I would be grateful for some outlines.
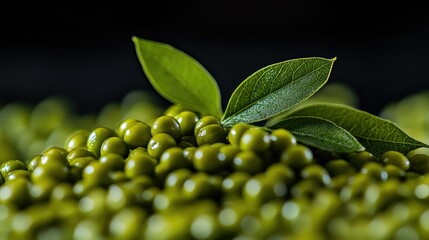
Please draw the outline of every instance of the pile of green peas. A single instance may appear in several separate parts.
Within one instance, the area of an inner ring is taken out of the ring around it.
[[[103,126],[73,132],[62,147],[50,147],[27,161],[13,160],[4,161],[0,166],[0,239],[237,239],[410,239],[429,239],[429,155],[424,151],[413,151],[405,155],[394,151],[388,151],[378,158],[367,152],[344,154],[325,152],[302,144],[286,129],[269,130],[240,122],[229,129],[224,129],[217,118],[192,112],[174,104],[150,124],[134,118],[123,119],[113,128]]]

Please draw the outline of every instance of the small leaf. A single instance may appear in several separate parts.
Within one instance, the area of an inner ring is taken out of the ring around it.
[[[370,152],[377,156],[379,156],[385,152],[390,150],[394,150],[405,154],[412,150],[421,147],[429,147],[427,144],[418,141],[410,137],[395,124],[389,121],[360,110],[347,106],[339,104],[318,103],[305,106],[289,114],[287,117],[306,116],[319,117],[333,122],[348,131]]]
[[[274,129],[281,128],[285,128],[295,135],[298,140],[299,141],[311,146],[327,151],[343,153],[356,152],[365,150],[365,147],[360,144],[349,132],[330,121],[318,117],[298,116],[284,119],[273,125],[274,126],[267,126]]]
[[[169,45],[153,41],[132,37],[135,45],[137,54],[140,62],[146,75],[155,89],[164,97],[173,103],[178,104],[199,112],[221,117],[222,113],[221,106],[221,98],[218,86],[213,78],[203,66],[199,64],[196,60],[177,49]]]
[[[270,65],[257,71],[241,83],[233,93],[228,103],[226,110],[222,119],[222,124],[226,127],[242,122],[249,123],[261,121],[285,111],[308,98],[312,95],[325,84],[330,74],[335,59],[313,58],[302,58],[282,62]]]

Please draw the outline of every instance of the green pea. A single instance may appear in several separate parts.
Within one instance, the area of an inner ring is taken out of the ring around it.
[[[224,159],[225,164],[224,164],[226,168],[228,168],[232,167],[233,161],[233,160],[237,154],[241,151],[239,147],[234,145],[228,144],[223,146],[219,149],[219,152],[225,156],[225,161]]]
[[[183,190],[183,194],[188,200],[193,200],[201,198],[207,198],[211,197],[215,194],[213,186],[210,182],[209,177],[208,175],[202,172],[200,172],[195,174],[190,177],[184,182],[182,192]]]
[[[62,163],[57,161],[53,161],[48,164],[38,166],[32,173],[31,175],[31,179],[33,183],[41,182],[45,180],[46,179],[50,179],[54,181],[66,181],[69,177],[69,172],[70,168]]]
[[[304,179],[312,179],[317,182],[318,182],[323,185],[327,186],[331,183],[331,179],[329,174],[322,166],[314,164],[312,164],[302,169],[301,173],[301,177]]]
[[[358,169],[361,169],[366,163],[371,162],[377,162],[377,158],[371,153],[366,151],[361,151],[363,152],[354,153],[350,153],[348,156],[350,163]]]
[[[99,220],[102,220],[106,215],[108,209],[107,206],[107,194],[108,194],[106,190],[102,188],[97,187],[92,189],[88,189],[88,190],[87,194],[79,200],[79,208],[81,212],[88,216],[95,217],[96,220],[97,216]]]
[[[124,168],[124,160],[122,156],[118,154],[114,153],[105,153],[107,154],[102,154],[102,155],[99,159],[99,161],[101,164],[106,166],[109,171],[122,171]]]
[[[248,201],[256,203],[260,205],[270,200],[274,199],[278,197],[284,197],[287,192],[287,188],[285,184],[280,182],[275,182],[267,178],[263,175],[256,175],[247,181],[243,189],[243,198]]]
[[[155,174],[155,167],[157,163],[157,161],[148,155],[149,154],[145,155],[141,154],[143,155],[136,155],[132,157],[127,158],[125,162],[124,172],[127,177],[131,179],[135,178],[142,175],[150,176],[154,176]]]
[[[220,170],[224,167],[225,163],[225,156],[221,153],[219,152],[218,148],[211,146],[210,146],[204,145],[206,146],[199,147],[195,152],[193,159],[193,164],[196,170],[200,171],[209,172],[216,172]]]
[[[384,166],[384,171],[386,174],[385,178],[382,179],[385,180],[395,178],[400,179],[405,178],[406,174],[406,172],[402,169],[394,165],[389,165],[391,164]]]
[[[83,170],[82,175],[83,180],[90,186],[99,186],[104,187],[108,185],[109,184],[108,177],[108,170],[109,170],[107,166],[100,163],[101,162],[93,161],[88,164]]]
[[[241,137],[239,142],[239,146],[242,150],[246,150],[258,152],[262,152],[268,150],[270,146],[270,137],[269,133],[264,130],[260,128],[250,128],[244,132]]]
[[[193,238],[203,240],[214,239],[218,239],[222,232],[221,233],[221,228],[219,222],[214,214],[202,214],[194,218],[190,226],[190,232]]]
[[[366,209],[368,214],[374,214],[384,208],[391,203],[399,199],[400,197],[397,191],[399,185],[399,181],[395,179],[377,184],[373,184],[367,187],[364,194],[364,200]]]
[[[126,131],[137,123],[142,122],[136,119],[132,119],[132,118],[130,119],[126,119],[121,121],[118,126],[116,130],[117,136],[123,139]]]
[[[320,182],[310,178],[308,179],[302,180],[294,185],[293,186],[290,191],[293,198],[300,198],[304,197],[313,198],[316,194],[318,190],[322,187]]]
[[[71,134],[70,136],[66,141],[65,149],[69,152],[76,148],[80,148],[88,146],[87,145],[88,138],[90,133],[86,130],[77,130],[77,131]]]
[[[129,206],[133,204],[135,199],[134,196],[130,190],[122,185],[113,184],[108,187],[106,198],[106,203],[108,208],[115,212],[119,211],[119,210]]]
[[[368,162],[362,167],[361,172],[362,173],[367,175],[377,180],[380,180],[384,177],[381,175],[386,174],[383,170],[383,166],[380,164],[376,162]]]
[[[332,160],[326,163],[325,167],[331,176],[346,175],[351,175],[355,173],[355,170],[353,166],[348,162],[343,159],[335,159],[337,160]]]
[[[98,160],[91,156],[86,156],[88,157],[79,157],[71,161],[70,166],[72,166],[83,169],[85,167],[91,162],[94,161]]]
[[[161,133],[167,134],[174,138],[175,140],[179,140],[182,134],[181,135],[181,130],[180,125],[177,120],[173,117],[167,116],[159,116],[154,122],[152,126],[151,131],[152,136],[154,136]]]
[[[154,187],[150,187],[146,189],[145,189],[141,195],[141,203],[145,206],[153,206],[153,202],[155,198],[161,191],[158,187],[152,186]]]
[[[188,159],[184,156],[183,151],[181,148],[177,147],[173,147],[164,151],[160,158],[160,162],[159,163],[160,165],[164,165],[167,169],[168,172],[170,172],[177,169],[183,168],[187,168],[189,165]]]
[[[147,150],[150,156],[155,157],[153,158],[159,159],[164,151],[168,149],[168,148],[175,147],[176,145],[174,138],[169,135],[164,133],[160,133],[160,134],[153,135],[148,144],[148,146]]]
[[[148,152],[145,148],[141,147],[137,147],[139,148],[136,148],[131,151],[130,152],[128,157],[131,158],[135,157],[146,156],[150,157],[149,153]]]
[[[358,173],[349,178],[348,183],[348,184],[341,189],[340,194],[339,194],[341,199],[346,202],[351,200],[352,199],[356,199],[362,197],[365,190],[370,184],[374,182],[374,178],[370,175],[361,173]]]
[[[39,165],[40,160],[42,156],[43,155],[37,155],[33,156],[29,162],[28,161],[27,168],[29,172],[33,172],[35,168]]]
[[[199,147],[200,146],[207,144],[212,144],[220,142],[222,143],[226,141],[226,136],[224,128],[221,125],[217,124],[212,124],[203,127],[200,129],[196,136],[196,140]]]
[[[68,151],[62,148],[58,147],[51,147],[47,149],[42,153],[43,156],[52,158],[57,159],[63,161],[67,164],[69,163],[66,161],[65,160],[67,159]],[[44,161],[42,156],[41,163],[42,164],[44,164]]]
[[[14,180],[7,182],[0,187],[0,204],[14,205],[20,208],[24,207],[25,206],[29,203],[29,181],[23,178],[19,178]]]
[[[83,179],[79,179],[81,180],[76,181],[73,186],[73,191],[74,195],[78,197],[79,199],[85,197],[91,190],[96,189],[96,186],[92,185],[92,183],[87,181],[84,181]]]
[[[179,124],[181,129],[182,136],[189,135],[193,135],[194,133],[194,128],[199,119],[197,115],[193,112],[189,111],[184,111],[182,112],[181,112],[177,115],[175,117]]]
[[[406,171],[410,168],[410,163],[408,159],[402,154],[396,151],[387,151],[381,155],[380,159],[383,163],[387,165],[388,164],[394,165]]]
[[[189,109],[185,107],[175,104],[174,104],[170,106],[164,111],[163,115],[165,115],[173,117],[184,111],[189,111]]]
[[[168,174],[166,178],[165,183],[164,185],[165,189],[174,188],[178,189],[182,189],[184,183],[193,173],[188,169],[177,169]]]
[[[262,161],[258,155],[255,152],[251,151],[242,151],[236,155],[233,160],[233,169],[236,171],[241,171],[246,172],[253,175],[261,171],[262,171],[262,167],[263,165]]]
[[[282,163],[275,163],[268,167],[266,171],[266,176],[267,178],[272,180],[273,181],[284,182],[287,186],[291,186],[295,181],[295,175],[292,169]]]
[[[101,156],[109,154],[117,154],[123,157],[123,158],[127,157],[129,153],[129,149],[126,143],[121,138],[117,137],[111,137],[107,139],[106,139],[101,146],[100,150],[100,154]]]
[[[280,158],[281,162],[289,166],[293,169],[298,171],[302,169],[306,166],[311,164],[314,160],[312,151],[307,147],[303,145],[299,144],[296,144],[291,146],[283,151]]]
[[[147,217],[147,213],[143,209],[136,207],[127,207],[122,209],[113,216],[110,222],[109,227],[109,231],[110,235],[115,239],[139,239],[141,232],[141,227],[139,223],[142,223]]]
[[[1,172],[3,176],[7,176],[10,173],[16,170],[23,169],[21,170],[26,170],[26,165],[22,161],[16,160],[10,160],[5,162],[0,165],[0,172]]]
[[[341,174],[340,175],[334,176],[331,179],[331,183],[329,187],[335,191],[338,192],[344,187],[348,184],[349,177],[350,177],[349,175]]]
[[[219,125],[220,125],[220,120],[213,116],[205,116],[201,118],[200,118],[195,125],[194,130],[194,135],[197,136],[199,132],[203,127],[214,124]]]
[[[97,128],[91,132],[88,138],[87,143],[87,147],[94,155],[97,159],[100,155],[100,150],[102,145],[105,140],[111,137],[115,137],[115,132],[108,128],[102,127],[98,128]]]
[[[424,154],[415,154],[408,157],[410,164],[410,169],[408,170],[423,174],[429,171],[429,156]]]
[[[152,135],[151,134],[151,128],[146,124],[142,122],[137,122],[132,126],[125,131],[123,138],[125,142],[129,147],[129,148],[134,149],[138,147],[146,147]]]
[[[194,160],[194,156],[196,151],[197,151],[198,148],[196,147],[188,147],[183,150],[183,153],[185,157],[191,165],[192,163],[193,165]]]
[[[113,184],[124,183],[128,181],[129,180],[123,171],[112,171],[114,172],[109,172],[109,182]]]
[[[56,184],[55,180],[54,180],[47,178],[42,179],[44,180],[40,180],[33,184],[31,186],[29,190],[30,196],[34,202],[38,202],[50,200],[49,199],[52,191]]]
[[[240,140],[244,132],[254,126],[244,123],[236,123],[229,131],[228,136],[228,140],[232,145],[239,146]]]
[[[181,193],[181,189],[171,188],[167,189],[160,193],[155,197],[153,202],[154,208],[157,212],[159,212],[167,210],[173,210],[176,208],[181,207],[186,200],[185,199]]]
[[[47,153],[45,152],[40,159],[39,163],[38,164],[39,168],[41,166],[53,164],[55,165],[58,164],[63,166],[68,167],[70,166],[68,161],[66,157],[67,155],[67,153],[62,151],[61,149],[57,151],[56,150],[51,148],[49,152]]]
[[[242,190],[247,181],[252,177],[248,173],[244,172],[234,172],[224,179],[222,183],[222,190],[224,194],[237,196],[241,196],[242,194]]]
[[[90,151],[88,149],[79,147],[80,148],[75,148],[68,153],[66,159],[67,157],[68,162],[70,163],[75,159],[82,157],[94,157],[93,153]]]
[[[7,175],[6,180],[7,181],[13,180],[19,178],[24,178],[28,180],[30,180],[31,175],[29,174],[31,173],[26,170],[18,169],[20,170],[15,170],[11,172]],[[1,183],[1,179],[0,181]]]
[[[289,131],[285,129],[277,129],[273,131],[272,131],[270,135],[271,145],[271,149],[275,152],[279,154],[281,153],[287,148],[293,145],[297,145],[297,140],[295,136]]]
[[[73,187],[71,184],[67,183],[58,183],[60,184],[56,184],[54,188],[52,189],[50,197],[50,200],[54,202],[60,202],[75,198],[75,196],[73,192]]]

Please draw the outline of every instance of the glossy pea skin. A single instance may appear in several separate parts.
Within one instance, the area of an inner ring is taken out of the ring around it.
[[[139,239],[141,232],[141,226],[137,223],[142,223],[147,217],[147,213],[143,209],[136,207],[127,207],[122,209],[114,215],[110,221],[109,228],[109,232],[113,239]]]
[[[166,177],[164,187],[165,189],[174,188],[178,189],[182,189],[184,182],[191,177],[193,173],[188,169],[178,169],[169,173]]]
[[[38,183],[36,182],[44,181],[44,179],[50,179],[54,181],[64,181],[68,180],[70,167],[66,166],[62,163],[57,161],[53,161],[46,164],[38,166],[32,173],[31,175],[31,179],[33,183]]]
[[[287,192],[286,186],[284,183],[272,181],[272,179],[267,178],[263,175],[256,175],[247,181],[243,188],[243,198],[247,201],[255,203],[262,204],[270,200],[274,199],[278,197],[284,197]]]
[[[377,162],[377,158],[371,153],[366,151],[362,151],[362,152],[348,154],[348,159],[349,159],[351,164],[356,168],[360,170],[366,163],[371,162]]]
[[[174,104],[170,106],[164,111],[163,115],[169,116],[173,117],[178,115],[180,113],[184,111],[190,111],[187,108],[176,104]]]
[[[105,165],[108,170],[111,171],[123,171],[124,167],[124,160],[122,156],[118,154],[114,153],[106,153],[108,154],[103,154],[99,159],[98,161],[103,165]]]
[[[239,144],[240,149],[258,152],[262,152],[268,150],[271,142],[269,133],[266,131],[262,129],[258,128],[254,127],[256,128],[250,128],[243,133],[240,139]]]
[[[194,135],[194,128],[199,119],[197,115],[193,112],[189,111],[185,111],[181,112],[177,115],[175,117],[179,124],[181,129],[182,136],[190,135]]]
[[[266,178],[270,179],[273,181],[284,182],[287,186],[291,186],[295,181],[295,174],[291,168],[282,163],[276,163],[269,166],[266,171]]]
[[[385,164],[387,165],[388,164],[394,165],[406,171],[410,168],[410,163],[406,156],[403,155],[403,154],[396,151],[387,151],[380,156],[380,160]]]
[[[328,186],[331,182],[331,179],[329,174],[326,170],[326,169],[319,165],[315,164],[312,164],[308,166],[301,170],[301,177],[304,179],[311,179],[321,184],[322,185]]]
[[[54,179],[44,178],[45,179],[41,179],[35,183],[31,184],[30,187],[29,191],[32,201],[37,202],[45,201],[49,200],[51,193],[53,189],[57,183]]]
[[[405,177],[406,176],[406,172],[402,169],[398,167],[395,165],[389,165],[391,164],[384,166],[384,171],[386,174],[386,176],[381,176],[384,177],[382,180],[393,179],[401,179]]]
[[[31,176],[30,172],[29,172],[26,170],[18,169],[20,170],[15,170],[11,172],[7,175],[6,180],[7,181],[13,180],[19,178],[24,178],[28,180],[30,180]]]
[[[179,140],[182,134],[181,135],[181,130],[180,125],[177,120],[173,117],[167,116],[161,116],[156,119],[153,124],[151,130],[151,135],[154,136],[158,134],[163,133],[167,134],[174,138],[175,140]]]
[[[148,155],[136,155],[126,159],[125,163],[124,172],[127,177],[131,179],[135,178],[142,175],[150,176],[154,176],[155,174],[155,167],[157,163],[157,161]]]
[[[233,169],[236,171],[241,171],[246,172],[250,174],[255,174],[261,171],[262,171],[263,164],[262,161],[258,155],[252,151],[242,151],[236,155],[233,160]]]
[[[289,166],[293,169],[298,171],[302,169],[306,166],[314,162],[313,155],[312,151],[306,146],[300,144],[296,144],[291,146],[283,151],[280,157],[281,162]]]
[[[229,130],[227,138],[231,145],[239,146],[240,140],[244,132],[249,129],[253,127],[254,126],[244,123],[237,123]]]
[[[51,192],[50,199],[53,202],[59,202],[75,198],[75,196],[73,192],[73,186],[69,183],[60,183],[55,185]]]
[[[78,147],[80,148],[75,148],[68,153],[66,157],[69,163],[71,163],[74,159],[82,157],[94,157],[93,153],[86,148]]]
[[[297,140],[295,136],[289,131],[285,129],[276,129],[270,133],[271,147],[272,151],[279,154],[281,153],[287,148],[293,145],[297,144]]]
[[[194,130],[194,135],[197,136],[199,132],[203,127],[214,124],[219,125],[220,125],[220,120],[213,116],[205,116],[201,118],[200,118],[195,125]]]
[[[39,165],[40,160],[42,156],[43,155],[36,155],[31,158],[31,159],[27,164],[27,168],[29,172],[33,172],[35,168]]]
[[[223,180],[222,185],[222,190],[224,194],[228,195],[241,196],[242,194],[242,190],[247,181],[251,178],[251,175],[245,172],[236,172],[232,173]]]
[[[164,133],[160,133],[160,134],[153,135],[148,144],[147,150],[150,156],[155,157],[153,158],[159,159],[163,152],[169,148],[177,146],[175,141],[174,138],[169,135]]]
[[[87,147],[94,155],[97,159],[100,155],[100,150],[102,145],[105,140],[111,137],[115,137],[115,132],[109,128],[101,127],[93,130],[90,134],[87,141]]]
[[[173,147],[164,151],[160,158],[160,162],[159,163],[160,165],[164,165],[168,170],[168,172],[170,172],[177,169],[190,167],[189,166],[189,162],[184,155],[182,149],[178,147]]]
[[[79,157],[75,159],[70,162],[70,166],[71,166],[83,169],[85,167],[91,162],[94,161],[98,160],[91,156],[86,156],[88,157]]]
[[[186,158],[190,164],[193,164],[194,160],[194,155],[198,148],[196,147],[186,147],[183,151],[183,153]]]
[[[41,158],[39,162],[39,166],[48,165],[54,163],[54,164],[57,163],[61,164],[65,166],[69,166],[69,161],[68,163],[67,156],[68,152],[64,149],[56,147],[51,147],[44,151]]]
[[[195,151],[193,159],[193,164],[195,169],[199,171],[210,172],[212,173],[220,170],[224,167],[225,163],[225,155],[219,152],[219,149],[213,146],[210,146],[206,145],[201,147],[200,147]]]
[[[224,159],[225,165],[225,167],[228,168],[232,167],[232,163],[235,156],[241,151],[239,147],[234,145],[228,144],[225,145],[219,148],[219,152],[225,156],[225,161]]]
[[[65,149],[69,152],[76,148],[85,147],[87,146],[87,141],[90,133],[86,130],[78,130],[70,135],[69,137],[66,141]]]
[[[221,125],[217,124],[213,124],[202,127],[199,131],[196,136],[196,139],[198,146],[203,146],[201,145],[209,144],[222,143],[226,141],[226,134],[224,129]]]
[[[337,160],[332,160],[326,163],[325,167],[331,176],[346,175],[351,175],[355,173],[355,169],[350,163],[343,159],[335,159]]]
[[[113,153],[113,154],[117,154],[123,157],[124,158],[128,156],[129,150],[128,146],[125,142],[125,141],[118,137],[110,137],[103,142],[100,149],[100,156],[101,156]]]
[[[137,123],[142,122],[136,119],[130,118],[131,119],[126,119],[121,121],[116,129],[116,133],[120,138],[124,138],[125,133],[127,129],[131,128],[133,126]]]
[[[108,167],[96,161],[92,161],[94,162],[91,162],[83,169],[82,176],[83,181],[90,186],[102,186],[100,187],[108,186],[109,182],[108,179]]]
[[[134,125],[125,130],[125,134],[124,132],[123,138],[125,142],[129,147],[129,148],[134,149],[138,147],[146,147],[149,141],[152,136],[151,134],[151,130],[150,126],[142,122],[136,122]]]
[[[182,192],[185,197],[190,200],[194,200],[196,199],[203,198],[212,197],[215,193],[213,186],[210,182],[209,177],[208,175],[202,172],[200,172],[191,176],[184,182]]]
[[[20,170],[18,169],[26,170],[26,165],[22,161],[16,160],[10,160],[5,162],[0,165],[0,172],[1,172],[3,176],[7,176],[7,175],[15,170]]]
[[[375,179],[376,180],[381,180],[383,176],[382,175],[384,171],[383,172],[383,167],[380,163],[374,162],[367,162],[362,168],[360,172],[369,176]]]
[[[115,212],[119,211],[119,210],[129,206],[133,204],[135,199],[131,190],[125,187],[121,184],[113,184],[108,187],[106,198],[106,204],[108,208]]]
[[[8,182],[4,184],[0,187],[0,202],[1,204],[5,204],[14,205],[18,207],[23,207],[29,203],[29,181],[23,178],[19,178]]]
[[[408,170],[423,174],[429,171],[429,156],[424,154],[415,154],[408,157],[408,158],[410,162],[410,169]]]

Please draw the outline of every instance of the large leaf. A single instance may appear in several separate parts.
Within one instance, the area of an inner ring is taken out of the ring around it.
[[[146,75],[155,89],[164,97],[172,102],[202,113],[210,114],[219,117],[222,115],[221,104],[221,98],[218,86],[213,78],[203,66],[199,64],[196,60],[177,49],[169,45],[139,38],[133,37],[138,57]]]
[[[429,147],[427,144],[418,141],[410,137],[395,124],[389,121],[360,110],[347,106],[339,104],[317,103],[319,104],[314,104],[308,105],[289,114],[287,117],[307,116],[318,117],[331,121],[348,131],[369,151],[378,157],[385,152],[390,150],[394,150],[405,154],[410,151],[420,147]]]
[[[228,103],[226,110],[222,119],[222,124],[227,127],[235,124],[241,122],[249,123],[261,121],[278,114],[286,110],[307,99],[326,83],[331,71],[335,59],[313,58],[301,58],[273,64],[259,70],[243,81],[233,93]]]
[[[266,126],[273,129],[281,128],[285,128],[295,135],[298,140],[299,141],[311,146],[319,148],[319,149],[334,152],[345,153],[363,151],[365,148],[349,132],[328,120],[316,117],[298,116],[284,119],[271,126]]]

